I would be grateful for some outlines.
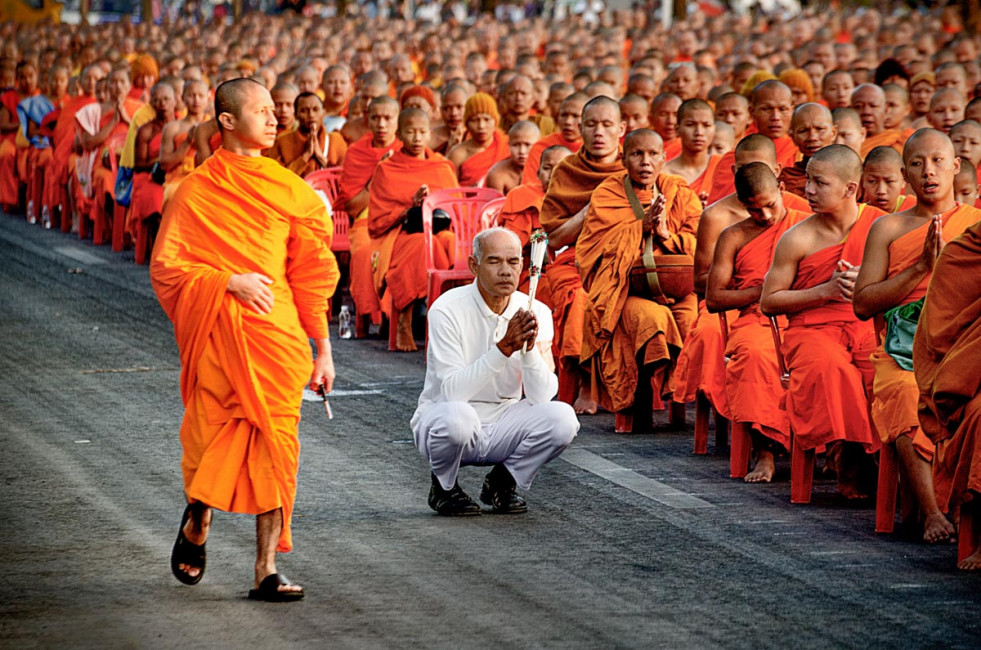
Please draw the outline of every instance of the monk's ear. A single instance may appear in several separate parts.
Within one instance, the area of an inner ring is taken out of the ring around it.
[[[858,197],[859,183],[854,181],[849,181],[846,186],[846,196],[849,196],[857,198]]]
[[[786,191],[785,183],[781,181],[781,182],[778,183],[778,189],[781,195],[783,195]]]
[[[776,177],[779,177],[781,172],[782,172],[783,167],[781,163],[777,162],[774,166],[773,170]]]
[[[619,138],[624,138],[626,134],[626,123],[625,121],[621,121],[619,131]]]
[[[955,176],[960,172],[961,168],[961,158],[955,155],[954,160],[954,168],[953,175]]]
[[[234,130],[234,117],[231,113],[227,112],[223,112],[218,115],[216,119],[220,124],[223,130]]]

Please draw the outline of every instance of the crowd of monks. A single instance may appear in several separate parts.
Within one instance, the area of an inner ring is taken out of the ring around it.
[[[954,11],[895,13],[841,11],[786,20],[695,14],[668,31],[641,10],[614,13],[598,28],[574,22],[501,24],[483,15],[470,24],[249,15],[236,24],[1,26],[0,199],[4,211],[103,243],[115,228],[144,260],[169,201],[183,180],[221,147],[212,106],[218,84],[250,76],[271,91],[279,136],[264,154],[300,177],[331,169],[338,182],[327,208],[348,227],[347,281],[358,337],[393,327],[396,350],[415,351],[430,271],[453,267],[458,244],[452,219],[422,206],[438,190],[481,186],[504,200],[493,221],[516,232],[527,250],[534,230],[547,232],[549,249],[537,297],[553,311],[559,395],[584,415],[611,410],[618,433],[650,431],[657,411],[669,410],[675,423],[689,401],[702,400],[748,444],[753,461],[733,473],[749,482],[770,482],[777,458],[793,451],[820,458],[844,500],[874,496],[879,449],[899,458],[903,528],[932,543],[953,538],[981,487],[981,407],[978,369],[978,166],[981,162],[981,39],[965,33]],[[976,540],[962,568],[981,568]]]

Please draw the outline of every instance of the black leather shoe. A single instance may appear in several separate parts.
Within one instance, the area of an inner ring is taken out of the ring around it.
[[[516,485],[514,479],[503,465],[497,464],[485,478],[480,495],[480,501],[492,507],[492,512],[499,514],[519,514],[527,512],[527,503],[516,492]]]
[[[434,475],[428,499],[428,505],[440,516],[477,516],[481,514],[480,508],[457,484],[449,491],[443,489]]]

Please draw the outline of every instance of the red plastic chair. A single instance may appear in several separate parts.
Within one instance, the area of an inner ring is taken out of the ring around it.
[[[487,227],[497,227],[498,221],[507,197],[499,197],[491,200],[485,204],[481,212],[481,222],[488,224]]]
[[[428,274],[427,304],[431,305],[445,289],[471,281],[473,277],[468,267],[467,260],[472,252],[472,240],[475,235],[489,226],[483,219],[483,209],[489,202],[502,196],[496,189],[467,187],[436,190],[426,197],[421,206],[422,213],[424,244]],[[432,249],[433,244],[432,223],[433,211],[440,208],[449,214],[456,242],[451,268],[444,270],[435,268]],[[396,326],[398,315],[393,308],[390,315],[389,338],[389,350],[396,350]]]
[[[899,478],[899,470],[898,453],[894,444],[883,444],[880,450],[877,485],[875,531],[877,533],[890,533],[894,532]],[[874,321],[877,343],[881,343],[881,333],[886,328],[882,316],[875,316]],[[870,424],[872,422],[870,413]]]
[[[332,208],[332,217],[334,225],[334,233],[331,248],[334,253],[350,251],[349,229],[351,220],[349,215],[338,205],[339,185],[342,167],[332,167],[312,172],[303,179],[316,190],[323,191],[327,196]]]
[[[813,474],[815,462],[815,450],[802,450],[796,442],[795,437],[791,428],[790,442],[791,450],[791,504],[805,504],[810,503],[813,480]],[[769,317],[777,358],[781,384],[785,390],[789,390],[790,376],[782,350],[782,341],[776,317]]]

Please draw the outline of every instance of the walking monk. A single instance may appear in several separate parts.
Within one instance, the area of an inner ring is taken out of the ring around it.
[[[576,259],[587,296],[581,362],[590,369],[596,390],[593,397],[607,410],[630,413],[631,426],[617,430],[641,432],[651,429],[651,411],[653,396],[660,398],[670,393],[667,371],[681,349],[683,337],[670,306],[657,302],[650,292],[634,286],[630,279],[639,264],[649,268],[652,254],[692,252],[694,248],[694,233],[701,206],[699,199],[680,177],[663,173],[664,145],[659,135],[647,128],[631,132],[625,139],[623,159],[627,170],[608,176],[594,191],[576,247]],[[639,276],[646,282],[647,274]]]
[[[916,204],[908,210],[883,217],[874,224],[869,234],[862,266],[856,282],[853,308],[861,319],[882,318],[881,342],[871,357],[875,376],[871,416],[883,444],[895,444],[906,481],[912,488],[919,511],[918,522],[922,527],[924,540],[933,543],[950,537],[955,531],[938,506],[932,478],[931,462],[934,457],[934,445],[920,428],[917,413],[918,393],[908,346],[905,355],[894,349],[890,342],[901,340],[894,319],[900,312],[917,311],[927,291],[937,254],[944,242],[952,240],[981,218],[981,210],[955,202],[953,184],[961,164],[947,135],[932,129],[921,129],[905,143],[903,176],[916,194]]]
[[[575,246],[583,225],[592,192],[600,183],[613,174],[624,171],[619,146],[625,128],[620,116],[619,105],[609,97],[599,96],[585,104],[581,117],[580,128],[584,143],[576,155],[567,157],[554,169],[540,212],[541,223],[549,236],[549,246],[559,253],[547,270],[555,328],[553,348],[560,364],[567,370],[579,368],[585,312],[585,295],[576,262]],[[582,382],[573,406],[578,413],[595,413],[597,406]],[[559,386],[559,397],[567,400],[577,392],[573,386]]]
[[[730,419],[735,423],[744,423],[750,426],[755,458],[754,468],[743,478],[747,482],[771,482],[775,469],[774,454],[789,451],[789,425],[786,413],[780,406],[783,393],[769,321],[760,311],[759,303],[764,276],[769,269],[777,242],[788,229],[809,215],[785,207],[779,184],[770,166],[760,161],[740,167],[735,176],[737,196],[749,216],[724,230],[718,238],[706,289],[706,303],[710,311],[738,310],[738,316],[729,320],[729,338],[725,349],[724,382]]]
[[[257,515],[257,554],[251,599],[270,601],[299,600],[305,593],[276,570],[276,553],[292,550],[291,517],[296,493],[299,445],[297,428],[304,384],[330,392],[335,376],[326,318],[327,303],[340,276],[330,248],[333,226],[321,200],[304,181],[260,153],[275,141],[276,129],[272,98],[264,87],[253,79],[236,79],[221,84],[215,94],[215,111],[222,134],[222,147],[182,183],[166,211],[150,271],[154,289],[175,330],[182,363],[181,386],[186,415],[181,428],[183,482],[188,502],[171,559],[172,572],[184,584],[198,584],[205,571],[205,546],[214,509]],[[318,356],[311,362],[310,338],[315,340]]]
[[[355,332],[357,339],[368,335],[368,322],[381,325],[381,308],[379,299],[374,287],[368,226],[369,184],[379,161],[401,148],[401,141],[397,139],[398,103],[386,94],[371,100],[367,110],[367,121],[371,132],[350,145],[343,162],[336,208],[342,208],[352,221],[349,229],[350,249],[350,291],[355,307]]]
[[[465,106],[464,119],[468,136],[464,141],[448,150],[447,159],[455,166],[461,187],[482,185],[487,173],[496,162],[506,159],[510,155],[507,138],[498,128],[499,116],[497,106],[493,98],[485,93],[476,93],[468,99]]]
[[[978,369],[981,365],[978,324],[981,320],[981,284],[977,280],[981,265],[981,221],[944,247],[933,267],[933,273],[914,339],[913,362],[919,393],[919,422],[924,432],[936,445],[933,476],[938,502],[953,515],[965,508],[973,509],[974,530],[961,532],[979,540],[977,501],[981,488],[981,395],[978,379]],[[975,545],[958,565],[961,570],[981,571],[981,546]]]
[[[398,323],[390,323],[389,327],[397,327],[397,349],[401,351],[417,350],[412,331],[412,314],[413,302],[427,298],[428,284],[421,207],[423,200],[434,190],[458,187],[453,165],[427,147],[430,138],[429,121],[424,112],[415,108],[406,108],[399,114],[398,130],[402,148],[377,165],[369,186],[368,230],[371,238],[371,261],[375,286],[384,313],[398,312]],[[448,224],[441,226],[434,223],[434,236],[431,254],[435,268],[446,269],[453,263],[455,240]]]
[[[820,449],[834,445],[831,456],[841,455],[838,471],[838,492],[847,499],[866,498],[860,468],[864,459],[862,451],[873,452],[879,447],[869,425],[867,393],[871,390],[872,368],[868,359],[875,345],[872,325],[858,320],[851,306],[852,295],[870,226],[883,212],[856,201],[861,175],[861,159],[846,145],[831,145],[815,153],[808,165],[807,198],[814,214],[787,232],[777,244],[773,263],[765,278],[760,303],[764,316],[787,315],[789,320],[783,342],[783,351],[791,377],[786,406],[795,441],[803,450]]]

